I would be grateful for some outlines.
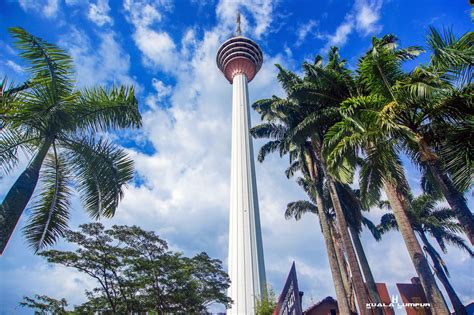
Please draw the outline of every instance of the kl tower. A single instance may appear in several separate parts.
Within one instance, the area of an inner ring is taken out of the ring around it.
[[[229,233],[228,272],[231,282],[228,295],[233,301],[231,308],[227,310],[227,314],[255,314],[256,300],[266,296],[266,281],[256,182],[252,140],[249,130],[250,126],[250,115],[248,89],[248,84],[260,69],[263,61],[263,56],[260,47],[253,41],[241,35],[240,26],[240,14],[237,14],[237,33],[222,44],[218,50],[216,59],[218,67],[233,87],[232,108],[232,137]]]

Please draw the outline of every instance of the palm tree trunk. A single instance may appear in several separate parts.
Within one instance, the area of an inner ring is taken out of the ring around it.
[[[465,199],[463,195],[456,189],[455,189],[453,184],[447,175],[442,172],[438,162],[436,161],[429,161],[428,164],[429,169],[440,188],[446,200],[456,215],[460,224],[461,225],[471,244],[474,245],[474,218],[473,214],[468,207]]]
[[[305,163],[312,181],[315,186],[316,193],[315,200],[316,198],[317,209],[320,221],[321,229],[326,249],[333,281],[340,314],[351,314],[351,312],[347,299],[338,263],[334,245],[332,241],[331,232],[328,219],[326,215],[326,207],[322,198],[323,194],[321,185],[317,182],[316,175],[315,162],[310,152],[306,151],[305,154]]]
[[[0,256],[4,251],[6,246],[23,212],[32,196],[38,180],[41,166],[52,142],[51,140],[45,140],[45,141],[35,156],[10,189],[2,202],[0,206]]]
[[[467,315],[467,312],[463,304],[452,286],[449,281],[445,272],[443,268],[440,264],[436,254],[436,250],[433,247],[429,242],[426,236],[422,231],[419,234],[423,242],[426,247],[427,251],[430,256],[433,263],[436,275],[443,285],[453,306],[456,315]]]
[[[445,198],[450,206],[456,214],[457,218],[469,240],[472,246],[474,244],[474,216],[468,207],[465,199],[462,193],[457,190],[448,176],[441,169],[437,155],[432,151],[425,139],[421,135],[417,135],[420,159],[426,163],[434,179],[440,188]]]
[[[349,233],[347,224],[339,199],[334,182],[328,175],[327,177],[327,181],[331,198],[336,215],[339,230],[347,257],[356,293],[356,297],[359,311],[359,314],[364,315],[369,313],[366,306],[369,301],[367,297],[365,285],[354,248]]]
[[[352,287],[350,281],[350,279],[347,268],[347,264],[344,255],[341,238],[334,225],[331,225],[332,238],[335,249],[339,267],[341,274],[342,279],[347,298],[349,302],[351,311],[356,314],[356,309],[354,297]]]
[[[328,219],[324,210],[325,206],[323,205],[322,194],[322,189],[316,197],[317,204],[323,237],[325,242],[327,254],[328,258],[335,289],[340,314],[351,314],[351,310],[349,306],[342,278],[341,270],[340,270],[337,258],[337,256],[334,244],[332,241],[330,228],[329,224]]]
[[[382,303],[380,298],[372,272],[359,237],[359,234],[353,226],[349,226],[349,230],[352,238],[357,255],[359,259],[360,265],[366,282],[369,295],[373,303],[378,303],[376,304]],[[379,308],[375,308],[376,313],[383,315],[383,311]]]
[[[384,189],[386,193],[400,232],[403,238],[409,254],[418,276],[420,280],[428,301],[431,305],[431,309],[434,315],[447,315],[449,312],[442,295],[438,287],[432,274],[428,263],[412,228],[409,220],[406,214],[404,205],[405,199],[403,195],[398,191],[396,185],[389,181],[384,181]]]

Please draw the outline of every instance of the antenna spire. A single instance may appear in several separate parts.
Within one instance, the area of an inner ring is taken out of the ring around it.
[[[241,20],[240,11],[237,12],[236,25],[237,25],[236,30],[236,36],[240,36],[241,34]]]

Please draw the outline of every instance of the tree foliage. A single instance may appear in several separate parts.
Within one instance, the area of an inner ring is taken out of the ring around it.
[[[117,313],[155,311],[159,313],[203,313],[211,303],[220,303],[228,307],[231,301],[226,295],[230,280],[223,270],[221,261],[211,258],[203,252],[191,257],[185,257],[180,253],[169,250],[166,242],[153,232],[145,231],[136,226],[116,226],[106,230],[100,222],[81,225],[79,231],[66,231],[65,239],[79,247],[74,251],[49,250],[38,253],[50,262],[72,268],[86,274],[97,281],[98,286],[87,293],[88,301],[78,308],[85,310],[92,309],[96,310],[104,309]]]
[[[35,295],[33,298],[24,296],[22,301],[19,304],[19,306],[29,308],[35,310],[34,315],[47,315],[51,314],[60,315],[64,315],[68,313],[65,309],[68,305],[67,301],[63,298],[64,299],[59,300],[49,297],[45,295]]]
[[[18,86],[5,78],[0,84],[0,176],[11,173],[19,163],[19,152],[23,152],[32,160],[6,194],[0,206],[0,254],[2,253],[19,219],[27,205],[34,196],[36,185],[40,182],[40,189],[32,205],[32,213],[24,230],[29,245],[36,251],[53,244],[67,229],[70,207],[69,201],[74,183],[85,208],[93,219],[113,216],[119,202],[123,196],[123,187],[133,178],[133,162],[122,148],[106,138],[104,133],[118,129],[141,127],[141,118],[133,86],[96,87],[77,89],[73,61],[66,51],[31,34],[21,28],[10,28],[9,32],[15,40],[14,47],[20,51],[19,56],[31,65],[26,69],[30,79]]]

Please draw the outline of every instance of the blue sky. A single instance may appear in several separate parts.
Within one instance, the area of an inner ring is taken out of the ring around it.
[[[26,78],[25,63],[18,59],[6,28],[20,25],[33,34],[67,49],[75,60],[78,88],[92,85],[131,84],[136,86],[144,121],[143,130],[122,132],[109,135],[126,148],[136,161],[137,179],[129,187],[115,217],[103,224],[136,224],[156,231],[176,249],[188,255],[203,251],[226,262],[227,248],[229,166],[230,160],[230,117],[231,87],[219,72],[215,64],[217,46],[233,32],[236,10],[241,10],[243,33],[261,44],[265,60],[260,72],[250,85],[251,102],[274,94],[283,96],[275,78],[275,62],[297,72],[303,60],[312,60],[317,53],[323,54],[332,45],[338,46],[351,67],[355,67],[358,57],[369,47],[371,37],[394,32],[400,39],[401,45],[423,45],[428,26],[451,27],[457,35],[472,30],[468,1],[407,1],[359,0],[354,2],[342,0],[299,1],[241,0],[237,1],[99,0],[24,0],[16,1],[0,0],[0,73],[19,82]],[[280,291],[293,260],[296,264],[301,290],[305,291],[304,306],[310,305],[329,295],[334,295],[317,218],[309,215],[298,222],[284,220],[283,213],[287,203],[304,197],[295,183],[286,179],[283,172],[288,161],[275,156],[256,166],[267,274],[270,283],[276,292]],[[84,301],[84,289],[94,287],[93,281],[75,271],[47,264],[25,246],[20,230],[28,215],[26,211],[6,252],[0,259],[0,314],[30,314],[27,310],[15,308],[23,295],[46,294],[58,298],[66,297],[72,306]],[[378,244],[364,231],[363,241],[376,281],[387,283],[390,293],[397,294],[395,283],[408,281],[415,273],[399,235],[392,231]],[[474,267],[471,259],[457,249],[450,249],[446,258],[453,284],[464,302],[474,300]],[[89,221],[77,199],[73,201],[71,228]],[[419,173],[407,162],[407,173],[414,192],[419,193]],[[4,194],[19,172],[0,179],[0,195]],[[367,215],[377,222],[384,212],[374,209]],[[256,152],[263,142],[257,140],[254,144]],[[19,170],[27,163],[27,157],[23,157]],[[253,113],[252,122],[258,123],[258,116]],[[56,247],[64,249],[67,245],[60,242]],[[428,56],[422,55],[418,61],[426,61]],[[416,63],[406,64],[407,70]]]

